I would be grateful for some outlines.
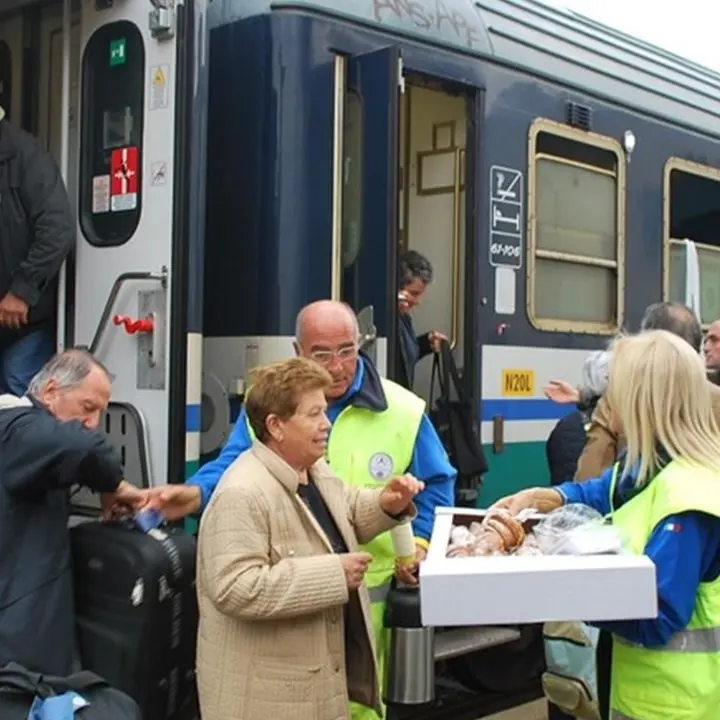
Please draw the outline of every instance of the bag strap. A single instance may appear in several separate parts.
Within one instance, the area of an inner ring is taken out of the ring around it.
[[[439,385],[439,396],[442,397],[443,393],[442,383],[440,377],[440,361],[438,353],[433,353],[433,359],[428,407],[431,409],[434,407],[435,394],[436,390],[436,384]]]
[[[37,696],[43,699],[52,695],[52,689],[43,682],[43,676],[37,673],[33,673],[17,663],[10,662],[4,668],[0,669],[0,694],[19,694],[31,697]]]
[[[456,365],[448,342],[444,340],[441,343],[440,353],[442,360],[442,371],[443,379],[449,401],[449,389],[451,380],[457,394],[459,403],[466,403],[468,399]]]

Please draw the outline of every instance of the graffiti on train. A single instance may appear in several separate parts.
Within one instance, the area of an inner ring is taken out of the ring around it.
[[[483,28],[479,17],[475,12],[471,2],[463,0],[373,0],[374,19],[378,22],[409,23],[418,30],[436,32],[445,37],[454,36],[453,39],[470,48],[479,46]]]

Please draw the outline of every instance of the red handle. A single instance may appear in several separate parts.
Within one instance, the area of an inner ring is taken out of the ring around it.
[[[127,333],[131,335],[138,333],[150,333],[154,331],[154,323],[151,317],[135,320],[133,320],[128,316],[117,315],[113,317],[113,324],[117,326],[123,325]]]

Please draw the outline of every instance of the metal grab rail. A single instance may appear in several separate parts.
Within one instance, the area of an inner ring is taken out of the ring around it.
[[[167,267],[163,266],[159,272],[144,272],[132,271],[123,273],[117,277],[112,287],[104,307],[94,335],[90,345],[88,349],[91,354],[95,355],[105,332],[110,323],[115,303],[122,287],[126,282],[148,280],[157,280],[162,284],[163,288],[167,287],[168,272]]]
[[[454,350],[458,341],[460,322],[461,300],[460,296],[461,270],[461,234],[462,230],[461,205],[463,186],[463,158],[465,154],[465,148],[458,148],[455,152],[454,161],[453,208],[452,250],[451,327],[450,347]]]

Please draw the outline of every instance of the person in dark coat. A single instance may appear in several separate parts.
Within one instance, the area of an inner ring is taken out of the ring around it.
[[[56,307],[57,275],[75,240],[75,226],[65,185],[55,162],[49,152],[43,149],[35,138],[9,123],[0,106],[0,394],[11,393],[19,397],[25,393],[29,381],[53,354]]]
[[[415,367],[420,360],[434,352],[438,352],[442,341],[448,338],[438,331],[432,331],[416,336],[411,316],[412,310],[421,303],[427,288],[433,279],[433,266],[426,257],[414,250],[406,250],[400,256],[398,264],[399,287],[398,300],[399,321],[398,326],[398,357],[396,382],[409,390],[413,390]]]
[[[107,371],[86,352],[72,350],[53,357],[31,381],[28,396],[0,395],[0,572],[0,667],[14,661],[37,673],[65,676],[74,671],[75,653],[73,598],[68,525],[69,513],[69,488],[77,483],[102,494],[105,509],[118,504],[139,508],[148,496],[124,480],[120,455],[101,434],[95,432],[110,397],[110,381]]]

